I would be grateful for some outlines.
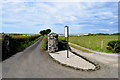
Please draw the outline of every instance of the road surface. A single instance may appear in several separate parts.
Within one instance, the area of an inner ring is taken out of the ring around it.
[[[3,78],[116,78],[118,77],[117,72],[117,66],[112,66],[112,67],[108,65],[105,64],[110,60],[106,61],[108,60],[102,62],[96,61],[97,62],[101,65],[101,69],[96,71],[92,71],[86,72],[72,69],[61,65],[52,60],[52,57],[51,59],[47,52],[43,51],[40,50],[40,47],[42,39],[41,39],[34,44],[23,51],[18,53],[12,57],[4,61],[3,60],[2,66],[3,74]],[[111,65],[114,63],[110,63]],[[100,58],[102,59],[101,56]],[[92,60],[94,60],[93,58]],[[112,57],[111,58],[112,60]],[[117,65],[117,62],[116,63]]]

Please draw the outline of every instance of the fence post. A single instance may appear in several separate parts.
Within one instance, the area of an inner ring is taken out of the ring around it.
[[[101,50],[103,47],[103,39],[101,42]]]

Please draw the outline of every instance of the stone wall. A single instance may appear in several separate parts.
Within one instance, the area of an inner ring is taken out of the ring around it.
[[[54,33],[50,33],[49,35],[48,33],[48,51],[53,53],[54,52],[58,51],[58,34]]]

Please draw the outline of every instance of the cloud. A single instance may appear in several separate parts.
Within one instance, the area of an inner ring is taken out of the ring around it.
[[[58,33],[64,33],[59,29],[63,29],[64,32],[64,27],[65,25],[69,25],[72,33],[79,33],[83,32],[86,33],[90,33],[88,32],[89,30],[93,29],[93,31],[98,30],[95,28],[101,28],[103,29],[97,31],[106,31],[102,28],[106,28],[111,29],[115,27],[118,21],[117,20],[118,16],[117,11],[118,6],[117,3],[113,2],[71,2],[36,2],[32,1],[28,2],[19,2],[19,0],[15,0],[18,2],[9,2],[3,3],[3,10],[2,8],[3,20],[3,27],[11,26],[18,27],[24,27],[24,32],[28,30],[28,28],[30,28],[29,32],[32,32],[33,28],[37,33],[38,29],[40,30],[48,28],[50,28],[54,31]],[[16,29],[13,29],[13,33],[15,30]],[[20,22],[21,23],[16,23],[16,22]],[[87,32],[86,29],[87,28],[88,31]],[[11,22],[13,23],[8,23]],[[11,24],[14,23],[16,24]],[[12,0],[8,0],[10,1]],[[7,32],[7,29],[6,30]],[[8,30],[9,32],[9,29]],[[76,30],[78,31],[75,31]]]
[[[109,24],[113,24],[115,22],[109,22]]]
[[[119,2],[119,0],[5,0],[3,1],[10,2],[24,2],[22,1],[27,2]]]
[[[107,32],[112,30],[109,29],[97,29],[100,31],[106,31]]]

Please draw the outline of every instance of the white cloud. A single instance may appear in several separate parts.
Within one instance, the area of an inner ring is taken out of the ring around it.
[[[114,18],[118,18],[118,16],[113,16]]]
[[[108,29],[97,29],[100,31],[107,31],[107,32],[112,30]]]
[[[119,0],[5,0],[3,1],[12,2],[23,2],[21,1],[28,2],[119,2]]]
[[[71,27],[79,27],[79,28],[84,26],[86,25],[68,25]]]
[[[115,22],[110,22],[107,24],[113,24]]]
[[[60,23],[64,25],[70,25],[71,28],[75,30],[82,30],[80,29],[88,25],[85,25],[79,25],[79,23],[84,23],[88,24],[86,23],[88,22],[93,24],[89,24],[89,25],[100,24],[100,22],[105,22],[101,19],[116,18],[117,16],[111,11],[113,10],[108,10],[104,5],[106,4],[104,3],[100,3],[102,4],[98,6],[100,7],[98,8],[95,7],[99,4],[98,3],[93,3],[95,2],[91,3],[77,2],[70,3],[72,2],[62,2],[56,3],[58,2],[48,3],[47,2],[45,3],[36,2],[30,3],[28,2],[26,6],[25,4],[27,3],[21,2],[13,2],[11,3],[7,2],[9,3],[4,3],[3,8],[4,8],[3,11],[4,16],[3,17],[3,21],[10,21],[14,22],[18,21],[22,23],[22,27],[25,26],[27,27],[32,26],[38,24],[42,24],[41,29],[44,28],[54,28],[54,24],[58,24]],[[113,24],[114,21],[109,21],[108,20],[109,24]],[[106,31],[106,29],[101,29],[101,31]],[[14,26],[18,26],[20,25],[16,25]],[[30,5],[31,3],[32,5],[32,6]],[[99,11],[99,12],[96,11],[100,10]],[[75,29],[73,28],[74,26],[75,28]],[[113,9],[112,7],[111,9]],[[101,25],[103,25],[102,23]]]

